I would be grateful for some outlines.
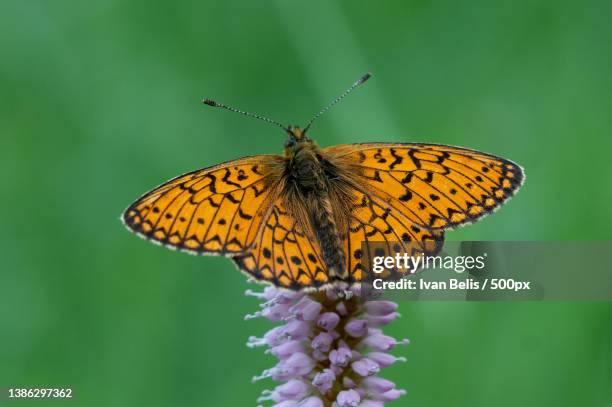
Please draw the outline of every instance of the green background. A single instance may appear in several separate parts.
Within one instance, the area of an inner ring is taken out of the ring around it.
[[[250,377],[273,364],[272,358],[245,346],[248,335],[261,334],[271,325],[263,321],[243,321],[244,315],[257,309],[257,301],[242,294],[249,286],[227,259],[192,257],[157,247],[126,232],[118,218],[123,209],[140,194],[177,174],[246,155],[280,152],[285,135],[275,127],[200,105],[201,97],[209,97],[292,124],[302,123],[367,70],[375,77],[315,124],[310,134],[322,145],[369,141],[424,141],[466,146],[510,158],[525,166],[528,180],[520,194],[492,217],[446,235],[453,240],[606,240],[612,223],[610,175],[612,91],[612,4],[608,1],[473,1],[264,1],[220,2],[4,0],[0,3],[0,167],[2,178],[0,306],[0,386],[62,386],[74,388],[75,400],[69,406],[207,406],[254,405],[258,393],[272,383],[250,384]],[[612,303],[410,303],[400,305],[403,317],[386,330],[394,336],[412,338],[412,346],[395,351],[409,360],[383,372],[409,393],[393,405],[425,406],[612,405]],[[65,402],[14,402],[20,405],[61,405]]]

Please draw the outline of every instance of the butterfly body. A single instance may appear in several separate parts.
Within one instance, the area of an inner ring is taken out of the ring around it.
[[[284,186],[282,196],[289,197],[288,202],[304,202],[303,208],[292,208],[292,216],[298,218],[300,212],[305,212],[306,216],[302,216],[302,226],[312,238],[317,239],[321,249],[321,255],[329,271],[329,278],[332,282],[346,277],[346,264],[341,235],[337,225],[337,219],[346,218],[349,214],[348,205],[341,205],[334,201],[336,197],[334,192],[339,188],[338,184],[342,181],[342,170],[325,158],[316,144],[310,139],[297,127],[289,127],[289,137],[285,144],[285,166],[284,170],[286,182]]]

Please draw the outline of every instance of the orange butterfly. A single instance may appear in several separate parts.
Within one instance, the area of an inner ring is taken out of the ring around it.
[[[341,281],[350,283],[362,280],[364,271],[362,243],[385,242],[395,251],[433,255],[441,251],[445,230],[475,221],[496,209],[518,190],[525,178],[521,167],[506,159],[464,148],[424,143],[374,143],[350,144],[320,148],[306,134],[314,120],[369,78],[368,73],[315,116],[303,130],[208,100],[203,103],[261,119],[279,126],[287,132],[284,155],[258,155],[227,162],[176,177],[142,196],[125,211],[122,218],[127,227],[140,236],[168,247],[196,254],[217,254],[231,257],[239,269],[256,279],[289,289],[318,288]]]

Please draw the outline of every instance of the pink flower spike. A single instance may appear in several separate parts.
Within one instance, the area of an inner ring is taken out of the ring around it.
[[[263,346],[279,360],[275,366],[254,377],[253,381],[268,379],[285,382],[271,390],[264,390],[257,400],[260,407],[327,407],[380,407],[403,394],[405,390],[397,390],[392,382],[375,376],[381,367],[388,366],[397,361],[406,361],[386,353],[390,348],[401,343],[386,335],[378,327],[392,321],[397,316],[394,303],[375,300],[379,294],[353,287],[343,286],[315,292],[295,291],[267,288],[261,293],[247,292],[261,300],[260,310],[251,317],[264,317],[281,325],[271,329],[262,337],[249,337],[248,347]]]

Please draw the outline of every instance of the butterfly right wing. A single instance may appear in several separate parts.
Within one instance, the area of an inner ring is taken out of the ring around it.
[[[445,232],[425,229],[416,225],[401,212],[395,209],[386,202],[374,195],[354,190],[354,206],[350,218],[349,230],[344,241],[349,282],[361,281],[364,277],[369,262],[376,256],[390,256],[395,257],[396,254],[414,256],[422,255],[433,256],[439,253],[442,249]],[[384,274],[380,277],[387,278],[388,276]]]
[[[344,172],[354,176],[357,186],[391,203],[399,211],[409,217],[414,224],[433,230],[449,229],[468,223],[474,222],[490,213],[505,203],[521,186],[524,180],[524,173],[521,167],[506,159],[478,151],[459,147],[420,143],[365,143],[333,146],[323,149],[322,153],[330,160],[342,166]]]
[[[277,168],[282,158],[275,155],[258,155],[228,162],[182,175],[167,182],[144,195],[135,202],[123,213],[122,220],[129,229],[141,236],[168,247],[198,254],[208,253],[230,255],[246,251],[251,245],[269,211],[270,197],[274,195],[279,175]]]

